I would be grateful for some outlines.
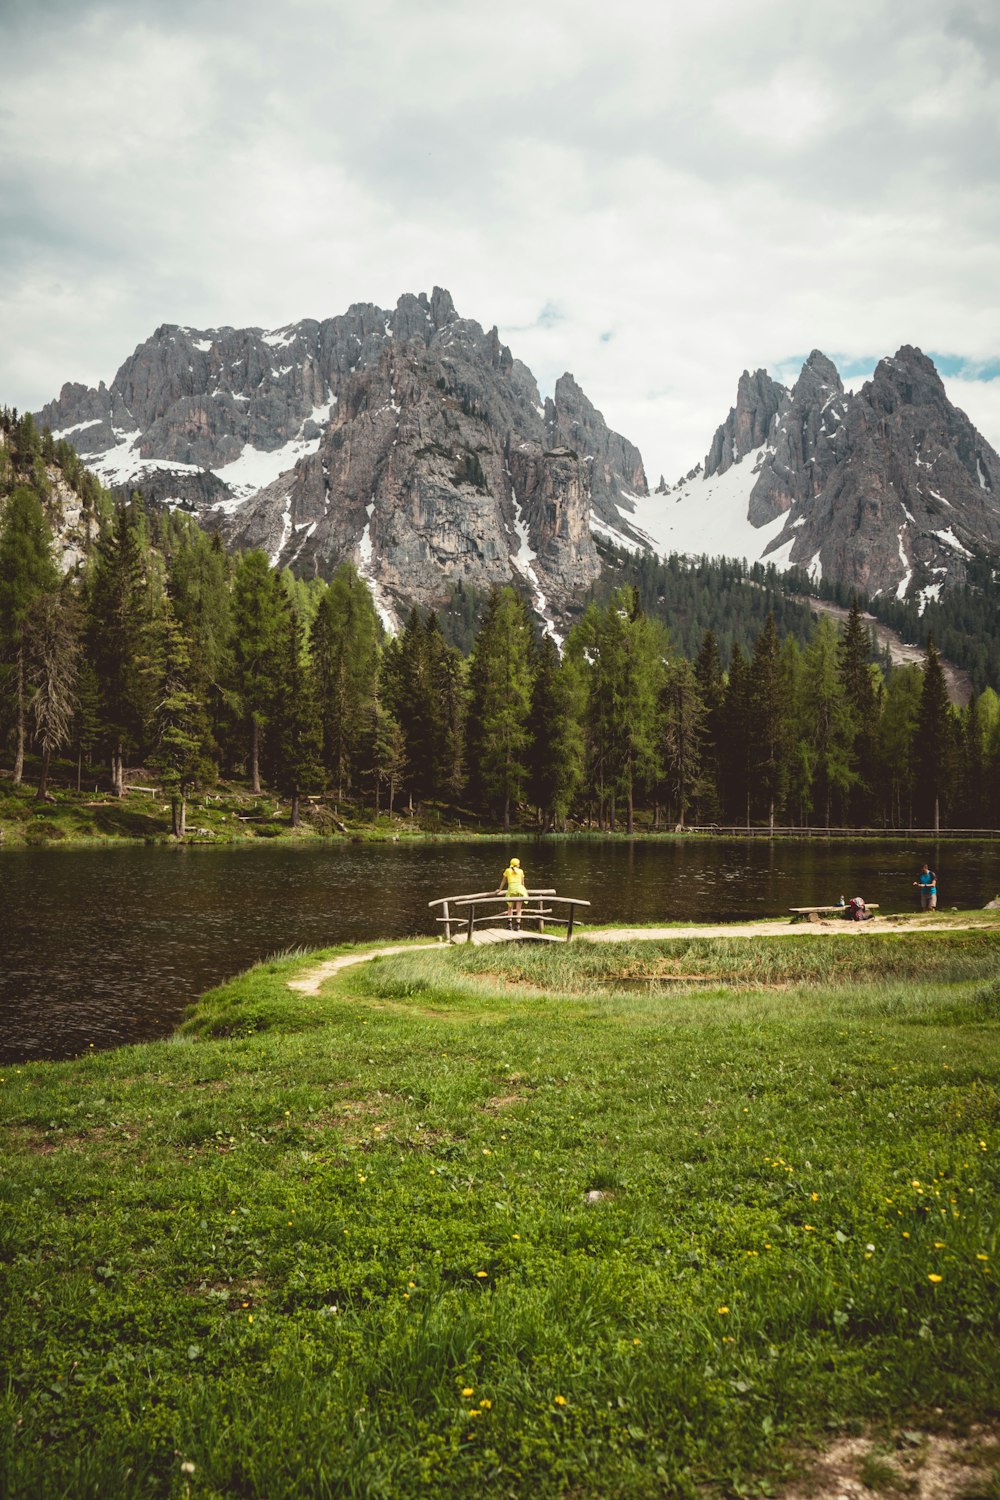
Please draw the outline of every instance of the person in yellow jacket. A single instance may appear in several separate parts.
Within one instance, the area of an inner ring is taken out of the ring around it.
[[[524,874],[517,858],[512,858],[501,876],[501,884],[497,891],[498,896],[503,894],[505,886],[508,900],[508,922],[520,930],[522,903],[527,894]]]

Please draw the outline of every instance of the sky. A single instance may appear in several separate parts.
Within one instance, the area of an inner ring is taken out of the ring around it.
[[[498,331],[547,393],[568,369],[611,425],[641,447],[650,481],[675,479],[702,459],[747,367],[792,381],[808,352],[820,347],[855,384],[905,342],[938,360],[950,396],[1000,449],[1000,11],[993,0],[852,0],[817,7],[798,0],[534,0],[361,0],[0,0],[4,84],[0,96],[0,404],[36,410],[68,380],[110,383],[121,362],[162,323],[272,327],[342,313],[354,301],[392,307],[402,293],[448,288],[460,313]]]

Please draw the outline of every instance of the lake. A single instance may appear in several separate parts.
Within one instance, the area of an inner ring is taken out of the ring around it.
[[[0,852],[0,1061],[51,1058],[167,1035],[198,994],[263,958],[290,948],[433,934],[436,930],[427,903],[438,896],[495,888],[508,853],[519,853],[531,884],[590,899],[594,922],[716,921],[780,915],[791,905],[822,904],[859,893],[888,913],[915,909],[913,875],[925,858],[938,871],[941,907],[979,908],[1000,891],[1000,843],[943,843],[939,850],[901,840],[862,843],[589,839],[549,842],[524,838],[505,844],[461,843],[257,843],[222,848],[145,846]]]

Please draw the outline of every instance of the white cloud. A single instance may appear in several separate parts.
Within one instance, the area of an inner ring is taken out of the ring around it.
[[[794,0],[708,0],[696,8],[623,0],[610,12],[595,0],[552,0],[543,10],[519,0],[501,11],[445,0],[416,7],[399,0],[292,0],[281,8],[255,0],[47,3],[7,18],[5,95],[0,108],[0,186],[7,210],[0,238],[0,401],[37,407],[67,379],[110,380],[121,361],[162,322],[271,326],[340,312],[356,300],[393,304],[401,292],[448,286],[461,312],[499,330],[547,390],[569,368],[611,423],[641,446],[651,479],[676,477],[698,461],[732,402],[741,369],[767,366],[779,379],[815,346],[855,365],[912,343],[988,365],[1000,352],[995,273],[1000,211],[994,180],[999,141],[997,28],[980,0],[913,0],[902,28],[893,0],[846,0],[834,10],[804,8]],[[961,403],[999,446],[995,382],[966,380]]]
[[[944,382],[949,399],[958,407],[963,410],[994,448],[1000,450],[1000,376],[987,380],[966,379],[950,375]]]

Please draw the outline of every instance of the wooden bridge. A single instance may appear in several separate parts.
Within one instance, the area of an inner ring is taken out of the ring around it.
[[[520,919],[517,925],[508,911],[509,897],[491,892],[442,897],[428,903],[430,908],[443,908],[435,920],[442,928],[445,942],[481,944],[517,940],[558,941],[558,935],[546,931],[546,924],[565,927],[565,941],[572,938],[578,907],[589,908],[590,902],[580,898],[559,896],[554,889],[531,889],[523,899]],[[556,907],[566,909],[557,913]]]

